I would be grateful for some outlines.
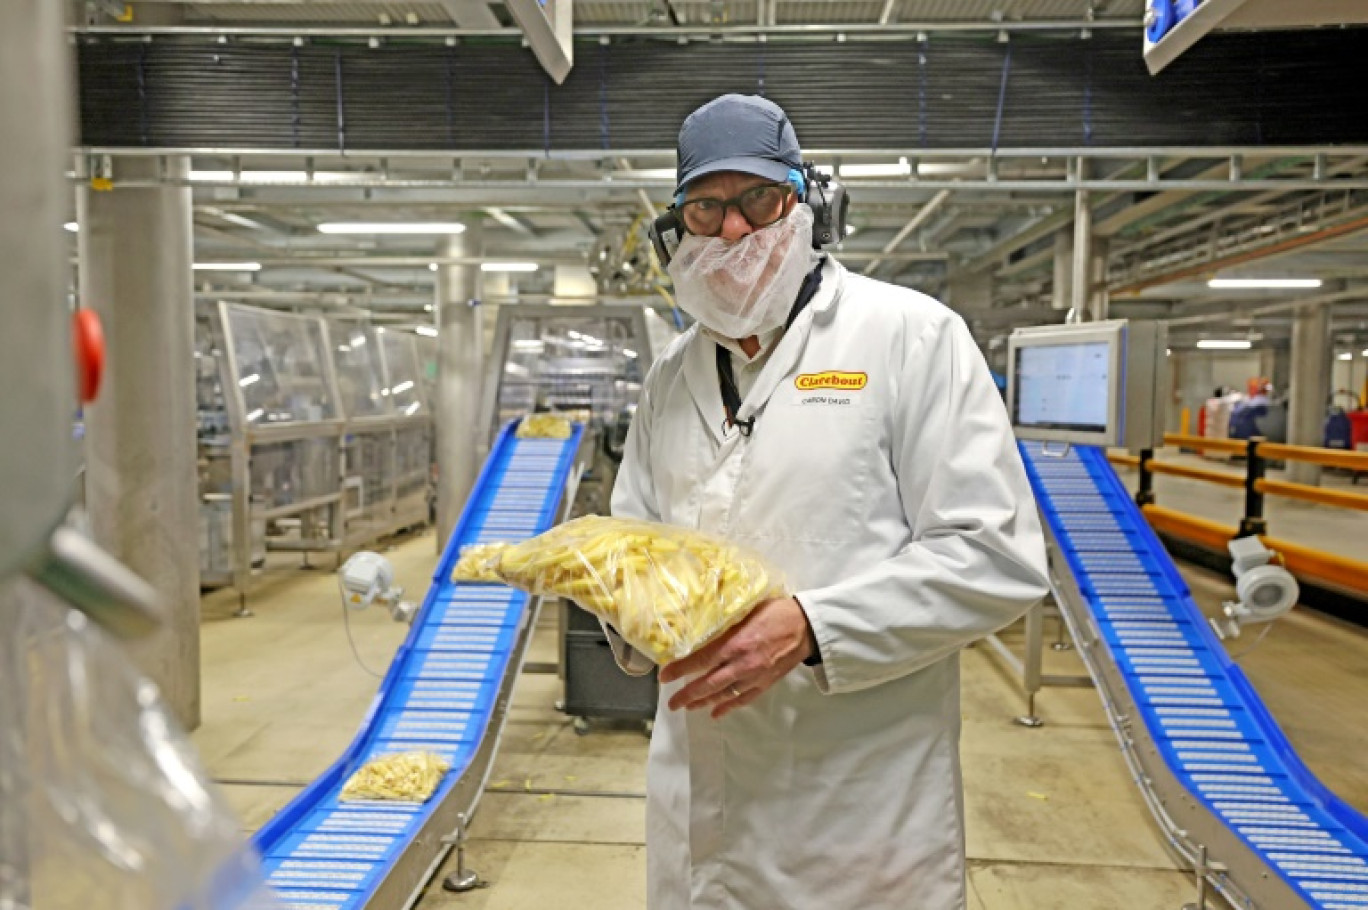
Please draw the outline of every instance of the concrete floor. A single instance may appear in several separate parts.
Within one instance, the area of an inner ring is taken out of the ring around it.
[[[1190,881],[1174,865],[1130,780],[1093,690],[1049,688],[1037,701],[1044,728],[1026,729],[1010,722],[1025,706],[1012,678],[988,648],[979,646],[964,653],[963,734],[971,906],[983,910],[1177,908],[1193,896]],[[553,675],[525,675],[518,683],[501,751],[471,832],[469,860],[492,886],[463,896],[444,893],[435,882],[418,906],[475,910],[529,910],[549,906],[636,910],[644,906],[644,734],[634,729],[599,730],[581,737],[554,707],[560,685]],[[233,618],[236,599],[221,591],[204,601],[204,724],[193,739],[249,832],[262,824],[343,751],[372,698],[378,681],[358,667],[348,647],[334,578],[329,571],[297,571],[280,564],[251,599],[254,618]],[[1368,811],[1368,766],[1349,757],[1368,753],[1368,632],[1299,610],[1281,622],[1242,663],[1306,761],[1327,784],[1359,808]],[[370,667],[381,671],[405,632],[382,612],[351,615],[357,649]],[[431,534],[406,540],[388,551],[402,585],[420,598],[436,558]],[[1213,608],[1231,591],[1223,578],[1195,568],[1185,572],[1200,602]],[[543,615],[529,660],[552,661],[556,658],[555,614]],[[1082,673],[1076,655],[1046,650],[1047,673]]]

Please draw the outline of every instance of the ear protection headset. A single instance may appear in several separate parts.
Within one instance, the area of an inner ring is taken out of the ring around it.
[[[839,242],[845,236],[846,216],[849,202],[845,187],[832,176],[818,171],[813,163],[805,162],[801,169],[790,169],[787,179],[795,188],[799,201],[809,206],[814,216],[813,245],[816,250]],[[667,267],[686,231],[678,211],[685,197],[681,192],[670,207],[653,221],[648,231],[649,236],[662,268]]]

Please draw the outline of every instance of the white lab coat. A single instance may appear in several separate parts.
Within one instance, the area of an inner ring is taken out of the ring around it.
[[[665,702],[683,683],[663,689],[648,764],[648,907],[652,910],[951,910],[965,905],[963,812],[959,757],[959,649],[1014,620],[1046,593],[1044,544],[1035,505],[1000,396],[965,325],[956,314],[920,293],[857,276],[829,259],[818,294],[783,337],[743,402],[740,418],[757,417],[751,437],[724,430],[713,342],[691,329],[664,353],[647,378],[612,498],[612,513],[702,529],[754,548],[782,569],[810,619],[824,662],[817,668],[798,667],[753,704],[715,722],[705,712],[670,712]],[[798,377],[831,371],[866,374],[862,389],[801,389]]]

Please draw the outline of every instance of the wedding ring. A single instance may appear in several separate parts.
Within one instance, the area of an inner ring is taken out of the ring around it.
[[[740,698],[742,693],[737,689],[735,685],[731,685],[729,688],[729,692],[736,698]]]

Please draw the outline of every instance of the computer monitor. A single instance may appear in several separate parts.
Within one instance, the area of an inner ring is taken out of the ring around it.
[[[1113,321],[1017,329],[1009,338],[1008,409],[1018,437],[1028,439],[1139,449],[1156,446],[1162,433],[1164,364],[1166,331],[1161,323]]]

